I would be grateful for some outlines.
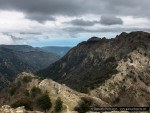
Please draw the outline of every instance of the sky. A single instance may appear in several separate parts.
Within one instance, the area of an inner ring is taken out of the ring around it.
[[[93,36],[102,37],[113,38],[122,32],[143,31],[150,32],[150,10],[149,3],[150,5],[150,0],[91,0],[0,0],[0,44],[13,45],[31,45],[36,47],[47,46],[76,46],[79,42],[84,41],[88,39]]]

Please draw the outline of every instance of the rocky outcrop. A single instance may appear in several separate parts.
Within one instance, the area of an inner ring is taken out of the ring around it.
[[[8,105],[3,105],[0,109],[0,113],[43,113],[45,112],[35,111],[29,111],[25,110],[24,106],[16,108],[17,109],[12,108]]]
[[[132,107],[139,106],[148,106],[146,107],[150,106],[150,75],[149,70],[150,62],[150,56],[149,58],[150,53],[148,49],[137,48],[139,49],[135,50],[127,55],[127,57],[119,61],[117,67],[118,73],[114,75],[101,86],[100,87],[95,89],[90,92],[91,95],[98,97],[114,106],[127,106],[129,107],[134,106]],[[146,53],[147,55],[144,54]]]
[[[5,105],[0,108],[0,113],[27,113],[27,111],[23,108],[25,107],[19,107],[15,109],[10,107],[9,105]]]

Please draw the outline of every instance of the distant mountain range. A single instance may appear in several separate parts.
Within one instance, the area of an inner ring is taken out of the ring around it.
[[[70,47],[65,47],[51,46],[48,46],[39,48],[41,50],[45,52],[52,52],[62,57],[63,56],[72,48]]]
[[[21,72],[25,71],[28,72],[35,72],[41,69],[43,69],[47,67],[52,63],[53,63],[62,57],[56,54],[52,51],[52,53],[50,50],[46,49],[48,51],[46,51],[43,49],[35,48],[31,46],[25,45],[0,45],[0,75],[1,87],[6,86],[8,85],[9,81],[13,80],[16,76],[18,74]],[[66,51],[67,52],[66,48],[65,50],[64,55]],[[64,49],[63,47],[62,52]],[[59,50],[61,50],[60,47]],[[59,53],[58,50],[57,53]],[[62,53],[60,53],[61,54],[62,56]]]

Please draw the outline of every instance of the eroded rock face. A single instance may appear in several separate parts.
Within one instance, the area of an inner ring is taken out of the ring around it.
[[[111,79],[107,80],[103,85],[98,88],[91,91],[91,95],[98,97],[114,106],[125,106],[129,107],[133,106],[141,106],[146,107],[150,106],[150,72],[149,74],[150,67],[149,69],[150,63],[150,59],[149,54],[150,56],[149,50],[143,50],[140,48],[139,48],[128,54],[126,59],[123,59],[118,62],[118,68],[117,66],[118,73],[112,76]],[[144,55],[146,53],[149,55]]]

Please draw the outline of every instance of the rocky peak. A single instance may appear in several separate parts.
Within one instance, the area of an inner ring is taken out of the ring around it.
[[[91,37],[91,38],[86,41],[89,42],[97,42],[105,39],[106,38],[102,38],[102,39],[98,37]]]

